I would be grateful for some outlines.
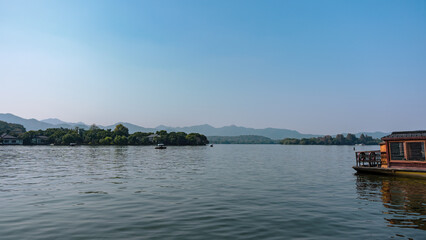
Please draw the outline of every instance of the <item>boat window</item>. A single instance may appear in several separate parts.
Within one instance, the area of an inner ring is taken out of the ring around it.
[[[391,142],[390,144],[391,160],[405,160],[404,153],[404,146],[402,142]]]
[[[425,161],[425,149],[424,142],[409,142],[406,144],[407,150],[407,160],[410,160]]]

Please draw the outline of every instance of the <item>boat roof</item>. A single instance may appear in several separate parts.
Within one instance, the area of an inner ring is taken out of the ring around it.
[[[393,132],[389,135],[383,137],[382,140],[386,141],[393,140],[426,140],[426,131],[424,130],[420,130],[418,131],[403,131]]]

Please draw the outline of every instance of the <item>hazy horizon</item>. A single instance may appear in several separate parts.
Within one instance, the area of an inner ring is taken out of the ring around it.
[[[0,1],[0,78],[2,101],[0,112],[40,120],[54,117],[66,122],[83,122],[87,124],[111,125],[117,122],[126,122],[145,127],[163,125],[177,127],[208,124],[215,127],[234,125],[255,128],[283,128],[311,134],[335,134],[343,132],[385,132],[426,129],[424,122],[426,115],[426,43],[426,1],[167,1]]]
[[[273,127],[266,127],[262,128],[250,127],[234,124],[225,125],[221,126],[215,126],[207,123],[201,124],[192,125],[178,126],[166,125],[160,124],[153,126],[147,126],[135,124],[131,122],[121,121],[106,124],[92,123],[88,123],[80,121],[77,122],[65,121],[63,119],[53,118],[40,119],[32,118],[23,118],[28,120],[30,119],[34,119],[38,121],[44,122],[55,125],[59,125],[63,123],[65,124],[83,124],[88,126],[95,125],[103,127],[112,126],[120,123],[124,123],[133,124],[140,127],[148,128],[152,128],[152,129],[164,127],[177,128],[182,128],[208,125],[214,128],[233,127],[253,128],[258,130],[271,128]],[[380,132],[387,133],[391,133],[384,131],[364,131],[352,132],[344,131],[336,133],[331,133],[319,134],[306,132],[302,132],[296,129],[280,128],[272,128],[275,129],[281,129],[294,130],[302,134],[321,135],[328,135],[345,134],[349,133],[353,134],[366,133]],[[55,121],[58,120],[62,122],[62,123],[51,123],[51,120]],[[17,117],[22,117],[16,115],[12,113],[0,113],[1,114],[11,114]],[[404,129],[394,130],[395,131],[403,131]],[[421,129],[416,129],[419,130]]]

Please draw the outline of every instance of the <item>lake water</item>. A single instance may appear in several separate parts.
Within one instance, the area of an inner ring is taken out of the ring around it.
[[[83,146],[71,147],[49,146],[0,146],[0,239],[298,239],[426,239],[426,180],[419,180],[381,176],[356,175],[352,167],[355,155],[352,146],[293,146],[271,145],[216,145],[212,147],[169,147],[165,150],[156,150],[152,147],[127,146],[123,147],[93,147]]]

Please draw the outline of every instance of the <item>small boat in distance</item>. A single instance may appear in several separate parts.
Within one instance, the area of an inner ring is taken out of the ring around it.
[[[165,149],[168,147],[164,146],[164,144],[159,144],[154,148],[157,149]]]
[[[76,143],[70,143],[70,146],[76,146],[78,144]]]
[[[356,159],[356,166],[353,167],[357,172],[368,173],[392,175],[409,177],[426,178],[426,160],[425,155],[426,131],[405,131],[403,132],[394,132],[391,134],[382,138],[383,142],[380,145],[380,150],[374,151],[360,151],[355,153]]]

